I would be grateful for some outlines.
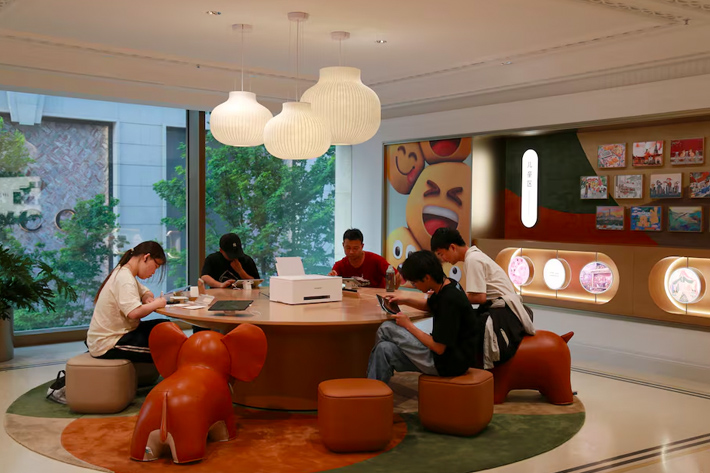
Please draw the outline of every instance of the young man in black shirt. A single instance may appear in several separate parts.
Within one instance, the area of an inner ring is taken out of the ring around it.
[[[206,284],[213,288],[227,288],[232,286],[237,280],[246,279],[260,279],[258,270],[252,258],[247,255],[243,252],[241,241],[238,235],[234,233],[229,233],[224,235],[220,239],[220,250],[206,257],[201,273],[201,277]]]
[[[428,298],[400,294],[390,297],[391,301],[433,313],[433,330],[430,335],[417,328],[406,314],[400,313],[393,316],[394,320],[384,322],[378,330],[376,343],[370,355],[367,377],[388,383],[394,371],[418,371],[428,375],[455,376],[465,373],[468,368],[480,364],[480,350],[482,327],[465,294],[453,279],[446,278],[436,255],[429,251],[419,251],[410,255],[401,267],[401,275],[423,293],[432,292]]]

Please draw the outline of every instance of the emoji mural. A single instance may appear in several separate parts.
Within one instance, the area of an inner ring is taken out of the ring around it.
[[[422,249],[430,250],[430,238],[436,229],[443,227],[455,228],[459,231],[466,242],[470,242],[471,210],[471,137],[386,145],[385,151],[385,174],[387,178],[387,218],[386,227],[388,236],[385,251],[387,261],[398,268],[410,253]],[[463,275],[461,267],[452,267],[447,264],[444,269],[447,276],[460,280]]]

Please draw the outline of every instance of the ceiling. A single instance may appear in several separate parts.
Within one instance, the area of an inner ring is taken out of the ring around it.
[[[300,93],[317,80],[318,68],[339,64],[339,43],[330,39],[330,31],[349,31],[352,37],[342,43],[342,64],[361,68],[363,80],[379,94],[385,118],[592,90],[710,73],[710,0],[364,0],[352,1],[280,0],[0,0],[0,87],[21,90],[26,83],[49,92],[91,96],[99,91],[70,89],[72,82],[151,86],[199,96],[205,110],[224,100],[228,91],[237,87],[240,67],[239,35],[231,30],[234,23],[252,24],[253,31],[245,35],[245,88],[256,93],[261,102],[278,112],[281,102],[296,98],[295,25],[286,19],[289,11],[305,11],[311,16],[303,25],[303,39],[300,51]],[[28,78],[45,77],[46,86]],[[220,15],[207,15],[208,10],[219,11]]]

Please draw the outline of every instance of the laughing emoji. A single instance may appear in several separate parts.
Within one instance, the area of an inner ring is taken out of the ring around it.
[[[466,137],[464,138],[448,139],[427,141],[421,142],[421,147],[424,158],[428,164],[434,164],[444,162],[462,162],[471,154],[472,146],[472,137]]]
[[[413,188],[407,201],[406,212],[407,226],[422,249],[430,250],[430,242],[432,234],[439,228],[446,227],[459,230],[462,234],[467,235],[470,227],[471,179],[471,170],[469,166],[463,163],[446,162],[428,166],[423,171]]]
[[[425,162],[419,142],[413,142],[386,146],[386,160],[387,176],[388,180],[395,190],[401,194],[409,194],[417,179],[424,168]]]

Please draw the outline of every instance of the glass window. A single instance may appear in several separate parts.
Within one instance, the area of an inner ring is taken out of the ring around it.
[[[177,210],[174,206],[185,206],[185,198],[166,202],[161,193],[179,179],[184,161],[185,111],[175,109],[0,91],[0,243],[43,260],[52,266],[62,278],[71,283],[79,296],[76,301],[58,300],[55,313],[41,308],[35,311],[15,310],[15,331],[88,325],[93,311],[93,300],[98,288],[122,253],[143,240],[158,240],[169,253],[169,277],[160,282],[156,278],[145,283],[157,294],[169,285],[185,279],[184,231],[185,225],[184,210]]]
[[[233,232],[240,236],[244,250],[255,262],[261,278],[266,280],[275,274],[275,256],[298,256],[302,258],[306,272],[312,274],[326,274],[332,269],[334,254],[335,157],[335,147],[331,147],[324,156],[309,160],[281,160],[270,155],[263,146],[244,148],[221,145],[208,131],[206,139],[206,255],[219,250],[219,239],[224,233]]]

